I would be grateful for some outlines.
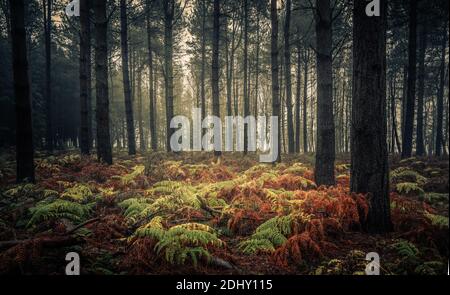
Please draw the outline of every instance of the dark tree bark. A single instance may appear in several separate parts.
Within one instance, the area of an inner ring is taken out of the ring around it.
[[[286,99],[287,117],[288,145],[288,154],[294,153],[295,146],[294,139],[294,132],[292,108],[292,96],[291,73],[291,62],[290,39],[290,33],[291,11],[291,0],[287,0],[285,9],[286,9],[284,28],[284,60],[285,64],[284,68],[285,72],[285,84],[286,94],[285,101]]]
[[[445,59],[447,39],[447,33],[448,21],[445,21],[442,31],[442,35],[441,38],[442,42],[441,51],[440,79],[439,87],[437,95],[436,106],[436,110],[437,114],[436,119],[436,130],[435,151],[435,155],[440,157],[444,149],[443,132],[443,121],[444,99],[445,77]]]
[[[280,117],[279,82],[278,53],[278,25],[277,4],[277,0],[271,0],[270,5],[271,29],[271,69],[272,91],[272,115],[278,117],[278,125],[280,121],[279,115]],[[278,151],[276,161],[281,162],[281,149],[280,142],[281,144],[280,135],[280,127],[279,125],[277,130],[271,130],[271,132],[274,132],[278,138]]]
[[[413,132],[414,126],[415,97],[416,71],[416,61],[417,35],[417,0],[411,0],[409,3],[410,6],[409,11],[409,29],[408,52],[408,78],[407,93],[405,115],[404,132],[402,142],[402,158],[407,158],[411,157],[412,153]]]
[[[120,0],[120,14],[121,36],[121,50],[122,66],[123,84],[124,92],[125,110],[127,127],[128,149],[128,154],[132,155],[136,154],[135,131],[134,124],[133,106],[131,97],[130,78],[129,74],[128,53],[128,31],[127,8],[127,0]]]
[[[249,19],[248,12],[248,1],[244,0],[244,35],[243,66],[244,76],[243,80],[244,102],[244,117],[247,117],[249,114],[249,98],[248,75],[248,30],[249,22],[248,17]],[[248,149],[248,141],[247,134],[248,132],[246,127],[244,130],[244,153],[247,153]]]
[[[18,183],[25,181],[28,182],[35,182],[34,161],[34,153],[32,127],[31,94],[29,68],[27,53],[26,31],[24,23],[25,11],[25,7],[24,0],[10,0],[10,9],[12,50],[13,70],[13,76],[15,99],[16,123],[16,179]]]
[[[425,153],[423,129],[424,95],[425,73],[425,56],[427,45],[427,31],[426,24],[422,24],[420,32],[419,49],[419,54],[418,85],[417,113],[416,146],[416,154],[419,156],[423,156]]]
[[[295,114],[295,151],[296,153],[300,153],[300,133],[301,127],[300,120],[301,122],[300,115],[301,107],[300,109],[301,99],[301,44],[299,39],[297,46],[297,71],[296,92]]]
[[[166,150],[170,152],[170,139],[174,131],[170,126],[170,122],[174,115],[174,106],[173,83],[173,25],[175,4],[173,0],[168,1],[163,1],[164,17],[164,60],[165,82],[166,115]]]
[[[389,179],[387,143],[386,104],[386,2],[381,0],[381,12],[380,17],[368,17],[365,12],[366,2],[362,1],[355,1],[353,12],[353,90],[351,136],[351,188],[353,192],[366,194],[369,201],[369,212],[365,226],[370,233],[383,233],[391,230],[389,191]]]
[[[91,81],[91,62],[90,64],[91,56],[90,24],[89,14],[90,4],[89,0],[80,0],[80,28],[81,32],[80,39],[80,109],[80,149],[82,154],[87,155],[90,153],[91,144],[91,125],[90,120],[91,104],[90,95],[91,89],[90,90]]]
[[[219,0],[214,0],[213,9],[213,24],[212,47],[212,75],[211,79],[212,83],[212,89],[213,111],[213,115],[220,118],[220,111],[219,76],[219,48],[220,28],[220,24],[219,20],[220,14],[220,5]],[[222,152],[214,150],[215,155],[220,156]],[[215,141],[220,139],[214,138]]]
[[[317,67],[317,128],[316,147],[315,180],[318,185],[335,185],[334,167],[335,155],[335,136],[333,110],[332,89],[332,32],[331,15],[330,0],[316,0],[316,9]]]
[[[157,137],[156,130],[155,109],[155,105],[154,86],[153,88],[154,80],[153,75],[154,71],[153,66],[153,50],[152,46],[151,25],[151,0],[146,0],[146,23],[147,27],[148,57],[149,79],[149,110],[150,114],[149,119],[151,143],[151,147],[153,151],[157,151]]]
[[[52,152],[54,148],[54,142],[52,110],[52,104],[51,71],[51,41],[52,21],[51,17],[52,11],[52,0],[43,0],[43,9],[45,46],[45,84],[46,106],[46,147],[49,152]]]
[[[98,159],[108,164],[112,164],[112,154],[110,138],[109,119],[109,104],[108,81],[108,70],[107,37],[107,29],[106,0],[96,0],[94,3],[95,29],[95,62],[96,84],[96,108],[97,138],[96,142]]]

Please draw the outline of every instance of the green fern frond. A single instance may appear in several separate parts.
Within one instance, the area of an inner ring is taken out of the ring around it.
[[[65,200],[58,199],[54,201],[49,203],[38,203],[38,205],[30,209],[32,216],[26,227],[29,227],[37,224],[41,222],[51,220],[65,218],[75,222],[80,222],[87,218],[91,210],[90,205],[83,205],[78,203],[72,202]]]
[[[417,183],[407,182],[402,182],[404,183],[399,183],[396,185],[396,189],[398,193],[405,195],[423,196],[424,194],[424,192],[422,188],[421,189]]]
[[[418,256],[420,252],[419,251],[415,245],[410,242],[405,240],[402,240],[398,242],[391,245],[390,247],[396,251],[398,255],[405,258],[416,257]]]
[[[18,197],[23,196],[25,197],[30,196],[36,193],[38,189],[37,186],[31,183],[27,183],[25,184],[20,184],[15,187],[8,190],[3,193],[5,196],[10,197]]]
[[[131,183],[139,176],[143,174],[145,170],[145,166],[143,165],[138,165],[134,167],[131,173],[124,175],[120,177],[121,182],[123,185],[127,185]]]
[[[250,239],[244,241],[240,243],[238,247],[242,253],[247,254],[268,253],[274,252],[275,248],[272,242],[267,239]]]
[[[92,198],[93,194],[90,188],[89,187],[82,184],[78,184],[68,189],[67,189],[61,194],[61,198],[67,200],[82,203],[86,202],[90,199]]]
[[[289,167],[282,172],[286,174],[291,174],[299,176],[302,176],[308,169],[309,168],[303,165],[305,164],[301,163],[295,163]]]

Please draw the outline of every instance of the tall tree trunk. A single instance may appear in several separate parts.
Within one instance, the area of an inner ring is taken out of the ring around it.
[[[280,108],[279,91],[279,87],[278,50],[278,25],[277,4],[277,0],[271,0],[270,12],[271,20],[271,69],[272,91],[272,115],[278,118],[278,130],[271,130],[272,134],[278,137],[278,145],[277,150],[276,161],[281,162],[280,131],[279,125]]]
[[[88,0],[80,0],[80,27],[81,31],[80,40],[80,113],[80,145],[81,153],[87,155],[90,153],[91,132],[90,129],[90,117],[89,115],[91,107],[90,100],[90,73],[91,69],[90,66],[91,52],[90,29],[90,22],[89,15],[90,5]]]
[[[146,148],[146,144],[145,140],[143,124],[142,107],[142,89],[141,91],[142,85],[142,72],[140,68],[137,74],[137,90],[138,110],[138,124],[139,136],[140,150],[141,152],[145,152]]]
[[[426,24],[422,24],[420,31],[419,58],[418,81],[418,90],[417,113],[417,126],[416,133],[417,131],[416,140],[416,154],[419,156],[423,156],[425,152],[424,144],[423,129],[423,114],[424,110],[423,107],[425,76],[425,54],[427,46],[427,33]]]
[[[402,146],[403,144],[403,139],[405,131],[405,120],[406,116],[407,102],[408,74],[408,68],[406,64],[403,67],[403,73],[402,92],[402,96],[401,121],[401,128],[402,142]]]
[[[211,76],[212,84],[212,89],[213,111],[213,115],[220,118],[220,107],[219,84],[219,48],[220,28],[220,24],[219,20],[220,14],[220,0],[214,0],[213,11],[213,24],[212,47],[212,78]],[[222,155],[220,151],[215,150],[214,155],[218,156]],[[221,141],[221,138],[216,138],[214,135],[214,141]]]
[[[43,0],[44,24],[45,46],[45,84],[46,106],[46,147],[49,152],[52,152],[54,148],[53,118],[52,102],[51,73],[51,41],[52,21],[51,17],[52,11],[52,4],[53,0]]]
[[[416,42],[417,38],[417,0],[411,0],[409,3],[410,6],[409,11],[409,29],[408,52],[408,78],[407,95],[405,117],[405,122],[403,138],[402,143],[402,158],[407,158],[411,157],[412,153],[413,132],[414,126],[415,97],[416,71],[416,50],[417,46]]]
[[[395,98],[396,88],[395,86],[396,82],[396,76],[394,75],[390,82],[391,82],[391,87],[390,85],[391,93],[391,101],[390,106],[391,110],[392,130],[392,153],[395,153],[395,146],[397,146],[398,152],[401,153],[400,148],[400,142],[397,130],[397,124],[396,111],[397,109],[395,103],[396,96]]]
[[[226,17],[225,22],[225,29],[224,27],[225,33],[225,51],[226,57],[225,55],[226,67],[226,110],[227,116],[232,116],[232,72],[233,70],[231,66],[232,62],[230,59],[229,39],[228,24],[228,20]]]
[[[445,60],[447,37],[447,33],[448,21],[445,21],[442,31],[442,35],[441,40],[442,40],[441,55],[440,76],[440,80],[439,87],[437,95],[436,108],[437,115],[436,120],[436,130],[435,151],[435,156],[441,156],[443,149],[444,144],[443,139],[443,111],[444,99],[445,77]]]
[[[201,31],[202,29],[201,44],[201,71],[200,75],[201,85],[201,119],[203,120],[206,116],[206,93],[205,89],[206,69],[206,15],[206,0],[201,0],[202,2],[202,26]]]
[[[96,106],[97,140],[96,142],[98,159],[108,164],[112,164],[112,152],[110,139],[109,118],[109,105],[108,82],[108,70],[107,37],[107,29],[106,0],[96,0],[94,3],[95,27],[95,54],[96,92]]]
[[[316,5],[316,13],[317,63],[317,130],[316,147],[315,180],[318,185],[334,185],[335,181],[334,169],[335,153],[335,137],[332,92],[332,30],[331,15],[330,0],[317,0]]]
[[[255,101],[254,106],[255,112],[255,118],[257,118],[259,114],[258,108],[259,98],[259,82],[260,66],[259,62],[260,56],[260,45],[259,47],[260,41],[260,15],[261,14],[257,13],[257,24],[256,22],[257,29],[256,33],[257,37],[256,53],[255,72]]]
[[[301,99],[301,44],[299,39],[297,46],[297,71],[296,92],[295,117],[295,151],[296,153],[300,153],[300,132],[301,128],[300,121],[300,113],[301,107],[300,109]]]
[[[381,0],[381,8],[380,17],[368,17],[365,12],[366,3],[362,1],[354,1],[353,20],[353,91],[351,137],[351,188],[353,192],[366,194],[369,201],[369,209],[366,226],[368,231],[372,233],[383,233],[391,230],[389,191],[389,177],[387,143],[386,106],[386,4],[385,0]]]
[[[173,83],[173,30],[174,8],[174,0],[170,0],[168,1],[163,1],[164,13],[164,56],[165,78],[165,87],[166,109],[166,150],[170,152],[170,139],[174,131],[170,126],[170,122],[174,115],[174,106]]]
[[[133,106],[131,97],[130,80],[129,74],[128,53],[128,31],[127,8],[127,0],[120,0],[120,13],[121,35],[121,48],[122,64],[123,86],[124,90],[125,110],[127,127],[128,143],[128,154],[132,155],[136,154],[135,131],[134,124]]]
[[[293,113],[292,104],[292,96],[291,73],[291,62],[290,39],[290,32],[291,10],[291,0],[286,0],[285,8],[286,10],[284,28],[284,45],[285,77],[285,81],[286,97],[285,97],[287,112],[287,120],[288,142],[288,153],[290,154],[294,153],[295,146],[294,139]]]
[[[249,22],[248,17],[249,19],[248,12],[248,0],[244,0],[244,42],[243,61],[243,65],[244,77],[243,81],[244,85],[243,84],[244,98],[244,117],[247,117],[249,114],[249,98],[248,75],[248,30]],[[248,149],[248,131],[246,127],[244,130],[244,153],[247,153]]]
[[[304,153],[308,153],[308,132],[307,111],[308,89],[308,73],[309,51],[306,47],[305,50],[304,57],[305,55],[304,64],[304,73],[303,104],[303,145]]]
[[[18,183],[25,181],[28,182],[35,182],[34,161],[34,154],[32,126],[31,93],[29,67],[27,54],[26,33],[24,21],[25,15],[25,7],[24,0],[10,0],[10,19],[12,48],[13,76],[15,99],[16,125],[16,179]]]
[[[146,16],[147,34],[148,56],[149,78],[149,112],[150,114],[149,119],[151,143],[151,149],[156,152],[157,148],[157,140],[156,129],[155,110],[155,103],[154,86],[153,88],[154,80],[153,75],[154,71],[153,66],[153,50],[152,46],[151,25],[151,0],[146,0]]]

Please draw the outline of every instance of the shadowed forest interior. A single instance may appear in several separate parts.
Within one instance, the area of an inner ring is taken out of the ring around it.
[[[449,135],[449,4],[447,0],[374,1],[340,0],[79,0],[0,0],[0,274],[64,274],[66,252],[78,252],[81,257],[81,274],[367,274],[366,253],[379,253],[381,274],[446,274],[448,261]],[[242,123],[242,132],[231,130],[231,144],[227,150],[226,121],[230,117],[251,119]],[[272,163],[262,163],[260,155],[268,152],[274,155]],[[186,117],[182,129],[175,118]],[[251,117],[257,121],[252,131]]]

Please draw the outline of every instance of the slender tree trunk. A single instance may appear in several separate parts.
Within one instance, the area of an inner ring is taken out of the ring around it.
[[[278,130],[270,130],[274,135],[278,137],[278,141],[277,156],[276,161],[281,162],[280,131],[279,125],[280,108],[279,91],[279,87],[278,50],[278,25],[277,4],[277,0],[271,0],[270,4],[271,28],[271,68],[272,90],[272,115],[278,118]]]
[[[108,164],[112,164],[112,154],[110,138],[109,119],[109,105],[108,82],[108,70],[107,37],[107,29],[106,0],[96,0],[94,3],[95,27],[95,54],[96,90],[96,107],[97,139],[97,151],[98,159]]]
[[[244,98],[244,117],[247,117],[249,114],[249,98],[248,75],[248,28],[249,24],[248,15],[248,0],[244,0],[244,42],[243,61],[243,65],[244,77],[243,81],[244,85],[243,84]],[[248,131],[246,127],[244,130],[244,153],[247,153],[248,149]]]
[[[303,93],[304,91],[303,98],[303,145],[304,153],[308,153],[308,132],[307,111],[308,89],[308,70],[309,52],[307,48],[305,48],[304,70],[304,84]]]
[[[45,84],[46,106],[46,147],[49,152],[53,152],[54,146],[53,126],[52,109],[52,92],[51,83],[52,85],[51,76],[51,41],[52,21],[51,17],[52,11],[52,4],[53,0],[43,0],[44,24],[45,48]]]
[[[138,124],[139,136],[140,150],[141,152],[145,152],[146,148],[146,144],[145,140],[143,124],[142,107],[143,106],[142,101],[142,73],[140,69],[137,73],[137,89],[138,109]]]
[[[335,139],[332,92],[332,30],[331,15],[330,0],[317,0],[316,4],[317,8],[316,22],[317,54],[317,130],[316,147],[315,180],[318,185],[334,185],[335,181],[334,171],[335,151]]]
[[[125,110],[127,126],[128,144],[128,154],[132,155],[136,154],[135,133],[134,122],[133,107],[131,98],[130,79],[129,75],[128,54],[128,31],[127,8],[127,0],[120,0],[120,13],[121,35],[121,48],[122,64],[123,86],[124,90]]]
[[[201,0],[202,2],[202,26],[201,31],[202,29],[201,44],[201,71],[200,75],[201,85],[201,119],[203,120],[206,116],[206,94],[205,90],[206,62],[206,0]]]
[[[23,182],[35,182],[34,159],[34,152],[32,126],[31,93],[27,46],[26,42],[25,15],[25,7],[24,0],[10,0],[10,18],[12,49],[13,76],[15,99],[16,125],[16,180],[18,183]]]
[[[226,110],[227,116],[232,116],[232,80],[231,78],[233,69],[231,67],[230,53],[229,46],[229,40],[228,23],[228,19],[225,19],[225,50],[226,58],[225,56],[226,64],[226,98],[227,96],[226,105]]]
[[[286,0],[285,9],[286,9],[284,29],[284,50],[285,72],[285,84],[286,94],[285,101],[286,99],[287,117],[288,145],[288,153],[290,154],[294,153],[295,148],[294,135],[293,117],[292,96],[291,73],[291,62],[290,39],[290,33],[291,11],[291,0]]]
[[[165,86],[166,108],[166,150],[170,152],[170,139],[174,131],[170,126],[170,122],[174,115],[174,106],[173,83],[173,29],[174,7],[174,0],[173,0],[163,2],[164,10],[164,56],[165,78]]]
[[[296,153],[300,153],[300,132],[301,128],[300,121],[300,115],[301,107],[300,109],[301,99],[301,45],[300,41],[298,41],[297,48],[297,71],[296,92],[295,117],[295,151]]]
[[[154,85],[153,79],[154,81],[153,74],[154,71],[153,66],[153,50],[152,46],[151,25],[151,0],[146,0],[146,17],[147,33],[148,57],[149,79],[149,119],[151,143],[151,149],[156,152],[157,148],[157,137],[156,132],[155,109],[155,99],[154,90],[153,83]]]
[[[445,60],[447,37],[447,31],[448,21],[446,21],[443,27],[441,41],[442,39],[441,55],[440,78],[439,88],[437,93],[436,110],[437,114],[436,121],[436,130],[435,151],[435,156],[441,156],[444,147],[443,136],[443,119],[444,99],[445,77]]]
[[[90,103],[90,90],[88,77],[90,81],[90,60],[91,56],[90,47],[90,30],[89,7],[89,0],[80,0],[80,27],[81,31],[80,40],[80,109],[80,148],[82,154],[87,155],[90,153],[90,132],[89,115],[91,106]]]
[[[419,55],[418,84],[418,90],[417,113],[417,126],[416,133],[417,131],[416,140],[416,154],[419,156],[423,156],[425,152],[424,144],[423,131],[423,107],[425,76],[425,55],[427,44],[427,32],[426,25],[422,23],[420,33]]]
[[[212,52],[212,84],[212,88],[213,110],[213,115],[220,118],[220,105],[219,82],[219,48],[220,28],[220,24],[219,20],[220,14],[220,0],[214,0],[213,11],[213,19]],[[215,155],[220,156],[222,152],[215,150]],[[221,141],[221,138],[216,138],[215,136],[214,141]]]
[[[408,82],[406,106],[405,117],[405,122],[403,138],[402,143],[402,158],[407,158],[411,157],[412,153],[413,132],[414,126],[415,97],[416,71],[416,51],[417,43],[416,45],[417,33],[417,0],[411,0],[409,3],[410,7],[409,10],[409,30],[408,53]]]
[[[392,119],[391,117],[392,123],[392,143],[393,149],[392,147],[392,152],[395,153],[395,147],[396,145],[399,152],[400,153],[401,153],[400,148],[400,142],[397,130],[397,126],[396,111],[397,109],[395,103],[395,97],[396,89],[395,84],[396,77],[394,76],[391,80],[391,109],[391,113]]]
[[[386,115],[386,82],[385,78],[386,68],[386,5],[385,0],[381,0],[381,10],[380,17],[368,17],[365,12],[366,3],[362,1],[355,1],[353,13],[353,97],[352,110],[351,139],[351,191],[358,193],[366,193],[369,201],[369,211],[366,224],[368,232],[375,233],[384,233],[391,230],[392,226],[390,216],[388,156],[386,138],[387,134]]]
[[[443,133],[444,133],[443,144],[443,151],[444,155],[448,155],[449,153],[449,148],[450,148],[448,140],[449,126],[449,98],[447,95],[446,100],[446,102],[444,104],[444,110],[446,119],[445,120],[444,128]],[[447,69],[445,77],[446,77],[445,80],[448,85],[449,70],[449,66],[447,63]]]
[[[256,31],[257,37],[256,53],[255,76],[255,106],[254,104],[255,112],[255,117],[258,117],[259,113],[258,107],[259,101],[259,91],[260,83],[259,85],[260,69],[260,45],[259,47],[260,41],[260,15],[261,14],[257,13],[257,33]]]

